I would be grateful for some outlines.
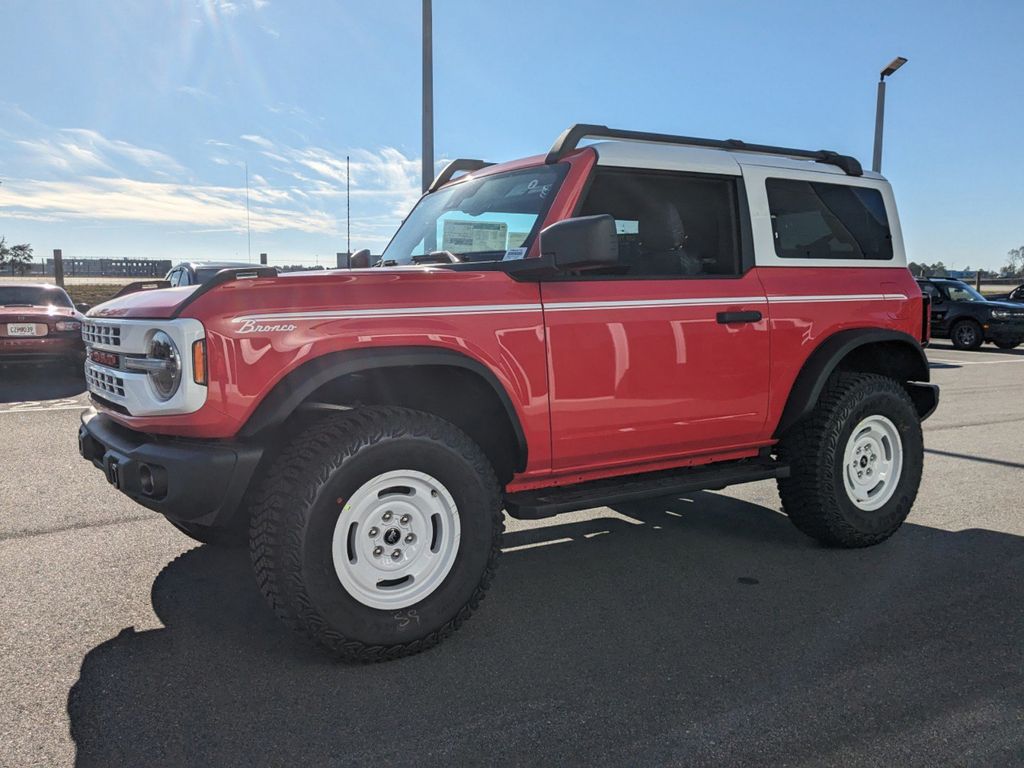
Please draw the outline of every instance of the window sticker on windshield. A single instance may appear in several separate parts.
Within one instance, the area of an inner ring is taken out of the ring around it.
[[[553,185],[549,183],[542,183],[537,177],[532,179],[518,183],[513,186],[506,192],[505,197],[510,198],[525,196],[538,197],[543,200],[546,199],[551,191]]]
[[[443,224],[442,249],[455,253],[505,251],[507,238],[507,224],[503,222],[486,222],[455,220],[445,220]]]
[[[504,260],[520,260],[526,257],[527,248],[523,247],[509,248],[505,253]]]
[[[511,249],[517,248],[523,244],[529,235],[529,232],[508,232],[508,248]]]

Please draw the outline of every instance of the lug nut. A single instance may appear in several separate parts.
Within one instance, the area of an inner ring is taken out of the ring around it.
[[[400,524],[404,525],[408,524],[412,517],[408,514],[403,514],[400,518]]]
[[[383,547],[379,546],[378,546],[373,549],[373,556],[378,557],[382,555],[383,551]]]
[[[405,538],[405,543],[410,544],[414,542],[416,537],[413,533],[408,533]]]
[[[379,533],[379,529],[376,527],[371,527],[368,532],[369,537],[371,538],[375,538]]]
[[[392,517],[392,513],[389,511],[383,512],[382,519],[385,523],[386,522],[390,521]]]
[[[402,553],[400,549],[395,549],[391,554],[391,558],[396,561],[400,559],[402,555]]]

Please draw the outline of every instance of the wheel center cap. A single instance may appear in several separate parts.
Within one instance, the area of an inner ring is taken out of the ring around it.
[[[862,456],[860,460],[860,466],[862,467],[866,467],[868,463],[868,459],[867,456]],[[393,542],[389,542],[387,543],[391,543]]]
[[[383,538],[387,545],[394,545],[401,539],[401,532],[396,528],[390,528],[385,533]]]

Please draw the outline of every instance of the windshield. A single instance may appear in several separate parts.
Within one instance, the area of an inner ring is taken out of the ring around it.
[[[73,304],[67,294],[62,289],[40,286],[0,286],[0,306],[53,306],[71,308]]]
[[[949,296],[952,301],[964,301],[968,302],[977,301],[986,301],[985,297],[971,287],[966,284],[954,283],[947,283],[946,286]]]
[[[448,251],[464,261],[494,261],[524,257],[565,175],[567,164],[556,164],[498,174],[447,186],[422,198],[383,253],[382,264],[416,264],[417,258],[435,251]]]

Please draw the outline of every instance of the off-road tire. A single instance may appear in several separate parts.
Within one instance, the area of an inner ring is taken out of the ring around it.
[[[923,441],[920,422],[913,404],[905,389],[898,381],[875,374],[841,372],[831,377],[812,412],[784,435],[778,446],[779,459],[790,466],[791,475],[777,482],[784,511],[800,531],[830,546],[852,548],[874,545],[890,537],[904,522],[916,498],[923,466]],[[853,431],[862,420],[874,414],[888,418],[898,431],[902,445],[902,469],[893,496],[876,511],[865,511],[857,507],[850,498],[843,481],[844,452]]]
[[[968,350],[975,350],[981,347],[984,341],[984,333],[979,323],[971,319],[958,320],[952,327],[950,334],[950,338],[957,349]]]
[[[1017,347],[1022,343],[1019,341],[997,341],[993,343],[1000,349],[1009,350]]]
[[[492,467],[480,447],[455,425],[430,414],[397,407],[367,407],[327,416],[298,433],[286,446],[255,493],[250,526],[250,548],[256,579],[267,601],[279,618],[341,660],[363,662],[385,661],[427,650],[452,633],[476,610],[490,584],[497,565],[504,522],[499,486]],[[416,604],[403,611],[380,610],[364,604],[344,589],[332,561],[331,536],[346,499],[371,478],[395,469],[422,471],[441,481],[457,504],[461,536],[453,566],[439,587]]]

